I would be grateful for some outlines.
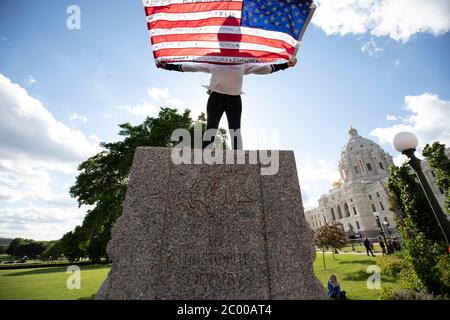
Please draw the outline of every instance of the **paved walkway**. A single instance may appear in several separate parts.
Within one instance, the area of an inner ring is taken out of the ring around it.
[[[366,255],[367,257],[367,253],[365,252],[358,252],[348,251],[350,252],[343,251],[339,251],[339,254],[347,254],[362,255]],[[374,252],[374,255],[377,256],[382,256],[382,253],[378,252]],[[329,251],[325,251],[325,253],[331,254],[333,252]],[[316,250],[317,253],[322,253],[322,251],[320,250]]]

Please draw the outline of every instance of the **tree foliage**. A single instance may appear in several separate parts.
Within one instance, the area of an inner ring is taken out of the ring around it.
[[[5,252],[12,257],[21,257],[36,258],[41,256],[41,255],[51,243],[46,241],[36,241],[28,239],[15,238],[9,245]]]
[[[103,151],[91,157],[79,165],[78,169],[80,173],[77,177],[75,185],[71,187],[70,192],[71,196],[77,199],[79,206],[88,205],[93,207],[87,213],[81,226],[76,227],[74,231],[65,234],[61,240],[64,254],[70,261],[75,261],[85,257],[97,262],[104,258],[108,258],[106,252],[107,244],[111,237],[111,231],[122,211],[122,205],[126,192],[130,170],[136,148],[142,146],[165,147],[172,147],[180,142],[171,140],[172,132],[177,129],[187,129],[191,134],[191,139],[194,139],[194,122],[190,115],[190,111],[186,110],[180,114],[176,109],[166,108],[161,108],[158,117],[148,117],[142,124],[136,125],[125,123],[120,125],[119,135],[124,139],[120,141],[101,144]],[[219,129],[218,135],[222,140],[226,149],[225,130]],[[205,129],[205,115],[201,114],[197,123],[202,124],[202,133]]]
[[[450,212],[450,160],[445,153],[445,145],[435,142],[431,146],[427,144],[423,150],[423,154],[427,159],[429,164],[434,170],[436,174],[436,183],[439,188],[444,192],[446,201],[446,209],[449,214]]]
[[[63,249],[62,244],[60,240],[56,241],[53,241],[49,243],[49,244],[41,255],[42,260],[50,260],[52,261],[61,258],[63,255]]]
[[[315,245],[321,249],[322,249],[323,261],[324,265],[324,269],[326,269],[324,254],[324,251],[331,249],[333,257],[335,259],[334,252],[335,250],[343,248],[347,242],[347,237],[345,233],[341,224],[333,223],[335,224],[327,224],[321,227],[316,231],[315,236]]]
[[[388,184],[389,190],[396,196],[390,199],[396,198],[399,203],[394,205],[401,207],[402,213],[402,221],[396,225],[403,238],[403,247],[405,251],[405,258],[414,273],[410,275],[410,288],[419,291],[426,290],[438,294],[445,294],[449,289],[441,280],[439,274],[436,269],[442,255],[446,255],[446,245],[440,229],[421,187],[414,173],[413,174],[406,164],[400,167],[392,166],[390,170],[390,175],[388,179]]]

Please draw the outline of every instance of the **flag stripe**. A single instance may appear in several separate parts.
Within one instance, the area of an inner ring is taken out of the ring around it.
[[[163,12],[170,13],[182,13],[197,12],[202,11],[204,12],[212,10],[233,10],[242,11],[242,2],[230,1],[216,1],[214,2],[196,3],[176,4],[172,4],[168,6],[164,7],[159,6],[155,7],[146,7],[146,16],[148,16],[159,13]]]
[[[220,49],[200,48],[182,48],[180,49],[163,49],[153,52],[156,58],[160,57],[180,55],[199,56],[205,55],[216,56],[244,57],[251,58],[278,58],[289,59],[289,55],[285,52],[279,53],[272,53],[263,51],[251,50]]]
[[[197,20],[213,18],[223,18],[225,19],[229,17],[234,17],[240,19],[241,17],[241,10],[210,10],[212,11],[188,12],[178,13],[174,13],[162,12],[151,15],[147,17],[147,21],[150,22],[159,21],[157,20],[174,21],[179,22],[180,20],[184,21],[188,20]]]
[[[185,40],[188,37],[195,37],[196,34],[215,34],[217,40],[217,34],[220,33],[223,35],[228,34],[242,34],[244,38],[244,36],[253,36],[269,40],[270,41],[274,40],[279,41],[283,41],[292,46],[297,46],[297,40],[287,34],[275,31],[271,31],[260,29],[244,27],[234,26],[202,26],[204,27],[188,28],[154,29],[150,29],[150,34],[153,39],[160,37],[158,36],[173,35],[179,35],[184,37]],[[167,41],[173,41],[172,39]]]
[[[211,2],[224,2],[220,0],[143,0],[144,7],[152,7],[167,6],[175,4],[187,4],[191,3],[200,4]],[[242,3],[243,0],[229,0],[226,2],[238,2]]]
[[[238,50],[238,52],[248,50],[253,50],[269,52],[274,53],[281,53],[287,51],[283,48],[270,47],[266,45],[262,45],[253,43],[240,42],[212,41],[183,41],[179,42],[166,42],[153,45],[155,52],[164,49],[185,49],[189,48],[214,49],[225,49]]]
[[[287,59],[283,58],[270,58],[262,57],[258,58],[250,57],[249,58],[245,57],[216,56],[215,56],[165,56],[163,57],[155,58],[156,63],[163,61],[172,62],[179,62],[183,61],[196,62],[219,63],[239,64],[240,63],[264,63],[283,62]]]
[[[199,27],[208,26],[223,26],[224,22],[225,22],[226,18],[211,18],[207,19],[197,20],[175,21],[170,21],[160,20],[148,23],[149,30],[154,28],[158,29],[162,28],[167,29],[182,27],[183,28]],[[239,25],[240,19],[235,20],[227,21],[237,26]]]
[[[224,34],[219,34],[220,41],[229,42],[233,42],[252,43],[262,45],[266,45],[275,48],[283,48],[288,51],[293,53],[295,47],[283,41],[279,40],[269,39],[256,36],[233,34]],[[152,36],[152,44],[154,45],[162,43],[175,42],[182,42],[186,41],[186,36],[181,34],[172,35]],[[189,41],[217,41],[218,35],[214,33],[210,33],[208,34],[193,34],[189,36]]]

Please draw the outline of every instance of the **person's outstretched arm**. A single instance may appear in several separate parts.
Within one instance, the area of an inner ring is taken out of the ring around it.
[[[294,67],[297,63],[297,59],[292,57],[288,63],[274,64],[268,64],[264,65],[252,64],[247,65],[246,69],[244,73],[245,74],[261,74],[259,75],[273,73],[282,70],[284,70],[290,67]]]
[[[173,64],[162,61],[162,62],[157,63],[156,67],[171,71],[186,72],[204,72],[209,73],[210,71],[210,66],[207,64]]]

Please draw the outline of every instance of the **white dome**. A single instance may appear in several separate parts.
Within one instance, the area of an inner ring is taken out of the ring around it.
[[[383,150],[378,144],[371,140],[360,136],[355,128],[350,127],[349,134],[349,142],[342,148],[341,159],[339,166],[341,177],[344,181],[355,180],[368,179],[370,180],[380,178],[380,176],[387,176],[389,167],[392,165],[392,157]]]

